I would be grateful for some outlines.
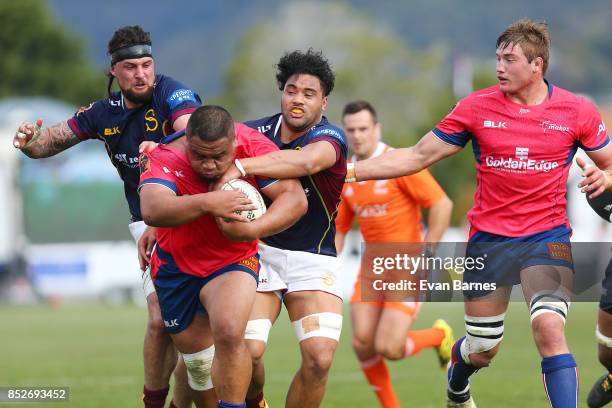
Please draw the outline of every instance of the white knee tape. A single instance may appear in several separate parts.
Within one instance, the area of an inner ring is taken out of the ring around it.
[[[598,325],[597,325],[595,334],[597,339],[598,343],[606,347],[611,348],[612,348],[612,338],[608,337],[602,333],[601,332]]]
[[[188,380],[189,386],[196,391],[205,391],[213,388],[211,373],[215,347],[213,345],[199,352],[191,354],[182,354],[183,359],[187,368]]]
[[[563,296],[559,293],[555,292],[540,291],[542,292],[535,293],[530,302],[530,307],[531,323],[537,317],[546,313],[552,313],[558,315],[563,320],[564,324],[569,310],[570,302]]]
[[[461,345],[460,351],[465,362],[470,363],[469,355],[473,353],[478,353],[490,350],[502,341],[503,338],[505,313],[495,316],[481,317],[477,317],[465,315],[466,338]]]
[[[248,340],[258,340],[267,343],[269,335],[270,330],[272,326],[272,322],[268,319],[257,319],[253,320],[249,320],[246,326],[244,338]]]
[[[150,271],[150,267],[148,265],[147,267],[144,271],[143,270],[141,275],[143,292],[145,296],[145,300],[151,294],[156,292],[154,284],[151,277]]]
[[[326,337],[338,341],[340,336],[342,325],[342,315],[337,313],[323,312],[324,313],[319,313],[308,315],[298,320],[293,322],[297,337],[300,342],[311,337]]]

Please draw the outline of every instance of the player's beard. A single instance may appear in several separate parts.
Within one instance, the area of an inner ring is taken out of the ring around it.
[[[152,99],[152,95],[154,90],[154,86],[149,86],[145,92],[139,93],[134,92],[131,90],[123,90],[122,88],[122,93],[125,98],[132,102],[136,104],[145,104],[149,103]]]

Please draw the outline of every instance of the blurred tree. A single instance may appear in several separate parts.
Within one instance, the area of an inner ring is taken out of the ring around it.
[[[339,123],[342,109],[347,102],[357,99],[368,99],[378,110],[385,142],[397,147],[412,145],[450,111],[455,102],[450,85],[450,69],[445,62],[447,50],[442,44],[425,50],[416,50],[384,26],[342,3],[316,3],[292,2],[284,5],[276,16],[251,28],[241,40],[227,71],[225,92],[217,102],[228,106],[238,120],[250,119],[279,112],[280,95],[275,78],[275,64],[284,52],[296,49],[306,50],[310,47],[322,51],[332,64],[336,74],[336,85],[332,93],[326,114],[332,122]],[[461,224],[472,202],[472,196],[464,192],[474,190],[474,169],[472,152],[467,152],[437,164],[432,171],[452,198],[456,201],[454,224]]]
[[[79,105],[104,96],[105,90],[104,74],[93,69],[84,52],[83,42],[57,22],[45,2],[38,0],[0,1],[0,49],[2,53],[0,60],[0,97],[45,95]]]

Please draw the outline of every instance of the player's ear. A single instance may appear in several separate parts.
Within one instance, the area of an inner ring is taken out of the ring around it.
[[[382,126],[380,122],[376,122],[375,126],[375,130],[378,140],[381,140],[382,136]]]
[[[543,61],[542,57],[537,57],[532,60],[532,69],[533,73],[539,72],[542,73],[543,71]]]
[[[323,99],[322,107],[322,111],[325,111],[327,104],[328,100],[328,96],[324,96]]]

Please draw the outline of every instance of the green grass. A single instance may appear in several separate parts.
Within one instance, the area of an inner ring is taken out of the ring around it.
[[[70,386],[70,403],[24,404],[12,405],[0,403],[0,407],[42,406],[47,407],[141,407],[142,372],[141,347],[147,310],[130,306],[113,307],[98,305],[67,305],[55,309],[44,307],[0,307],[0,386]],[[472,389],[479,407],[547,407],[540,374],[540,359],[533,344],[526,307],[521,304],[512,304],[507,317],[504,343],[500,353],[491,366],[473,376]],[[389,364],[398,396],[404,407],[443,407],[445,403],[445,376],[438,368],[433,350],[425,350],[414,358]],[[350,347],[350,319],[346,318],[343,335],[334,362],[323,407],[376,408],[377,404],[373,393],[369,390]],[[272,408],[283,408],[286,390],[299,364],[299,351],[293,330],[284,315],[273,328],[266,358],[267,378],[266,395]],[[594,334],[597,305],[593,303],[572,304],[567,330],[570,346],[578,362],[582,382],[580,406],[586,407],[585,399],[591,384],[604,371],[597,361]],[[460,303],[424,305],[414,327],[425,328],[437,317],[445,317],[461,336],[463,332],[463,308]]]

